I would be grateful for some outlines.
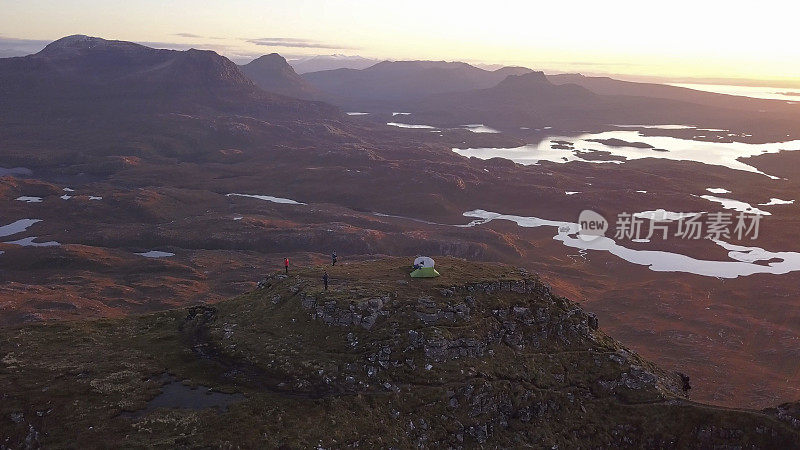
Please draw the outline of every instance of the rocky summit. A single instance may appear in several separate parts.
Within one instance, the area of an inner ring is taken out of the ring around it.
[[[334,266],[308,266],[265,277],[254,291],[227,301],[123,318],[0,328],[0,448],[69,447],[75,441],[88,448],[114,444],[125,447],[400,448],[522,448],[690,448],[796,448],[800,439],[800,415],[796,404],[761,411],[725,409],[692,402],[687,377],[661,370],[604,333],[596,317],[569,300],[555,295],[535,275],[511,266],[442,258],[437,261],[438,279],[412,279],[407,259],[380,258],[350,261]],[[329,273],[329,290],[322,288],[323,271]]]

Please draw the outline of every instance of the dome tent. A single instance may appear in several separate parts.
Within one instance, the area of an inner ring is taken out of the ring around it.
[[[414,261],[413,266],[415,270],[409,275],[414,278],[429,278],[436,277],[440,275],[434,268],[435,263],[433,259],[429,257],[417,257]]]

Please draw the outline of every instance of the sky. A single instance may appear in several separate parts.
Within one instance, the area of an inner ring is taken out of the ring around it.
[[[414,59],[453,60],[490,64],[519,65],[550,72],[606,73],[673,78],[745,78],[800,83],[800,48],[795,32],[800,3],[766,0],[757,3],[709,0],[637,1],[464,1],[409,0],[398,2],[342,0],[337,1],[177,0],[59,0],[0,0],[0,58],[38,51],[48,42],[67,35],[80,34],[138,42],[157,47],[183,49],[194,47],[214,50],[240,63],[266,53],[277,52],[290,59],[319,54],[343,54],[393,60]]]

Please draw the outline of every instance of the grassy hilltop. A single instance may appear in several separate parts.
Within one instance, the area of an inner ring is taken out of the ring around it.
[[[436,266],[443,276],[433,279],[410,279],[407,259],[385,258],[326,267],[305,268],[271,276],[257,290],[228,301],[127,318],[0,328],[0,449],[33,446],[57,447],[146,446],[168,447],[223,446],[309,448],[369,447],[550,447],[711,447],[718,445],[792,448],[800,441],[798,413],[787,405],[770,411],[731,410],[694,403],[684,396],[680,377],[641,359],[598,329],[596,318],[568,300],[555,296],[535,277],[513,267],[440,258]],[[331,278],[330,291],[322,291],[321,275],[326,268]]]

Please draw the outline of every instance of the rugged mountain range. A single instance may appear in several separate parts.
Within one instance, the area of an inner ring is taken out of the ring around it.
[[[463,92],[432,95],[409,107],[416,119],[426,123],[453,125],[468,123],[481,123],[500,128],[541,128],[547,126],[570,130],[578,130],[605,124],[666,123],[677,118],[682,123],[702,123],[730,115],[725,111],[691,103],[639,96],[601,95],[576,84],[553,85],[542,72],[532,72],[521,75],[510,75],[494,87]]]
[[[366,69],[343,69],[303,74],[303,78],[325,93],[325,100],[349,110],[380,112],[399,111],[414,112],[415,123],[440,126],[456,126],[467,123],[482,123],[505,129],[549,126],[564,130],[579,130],[611,124],[694,124],[716,129],[748,129],[761,140],[784,138],[786,129],[800,118],[800,107],[780,101],[754,99],[705,92],[658,84],[629,82],[600,77],[586,77],[580,74],[544,75],[522,67],[506,67],[490,71],[459,62],[415,61],[384,61]]]
[[[316,88],[299,76],[283,57],[276,53],[272,53],[255,59],[247,64],[240,66],[241,71],[254,82],[257,86],[266,91],[296,98],[307,99],[321,98],[321,92]]]
[[[331,101],[346,107],[373,107],[394,108],[401,107],[434,94],[457,92],[492,87],[511,74],[520,74],[531,70],[523,68],[504,68],[493,71],[484,70],[462,62],[426,61],[384,61],[362,70],[350,69],[341,69],[303,74],[303,78],[331,96]]]
[[[326,70],[331,70],[347,68],[350,69],[364,69],[380,62],[377,60],[354,55],[353,56],[335,54],[333,55],[319,55],[311,57],[301,58],[290,60],[289,63],[297,73],[301,74]]]
[[[331,130],[341,126],[343,114],[334,106],[320,102],[310,102],[265,91],[257,86],[231,61],[213,52],[197,50],[179,51],[155,49],[132,43],[85,36],[69,36],[51,43],[38,53],[24,57],[0,59],[0,116],[6,121],[0,132],[4,139],[5,163],[34,169],[79,166],[84,173],[104,173],[120,164],[120,157],[160,159],[176,157],[183,160],[206,157],[222,148],[239,146],[256,134],[275,143],[314,141],[314,134],[329,135]]]
[[[278,117],[318,116],[335,115],[335,109],[325,105],[302,102],[266,92],[260,89],[229,60],[211,51],[194,50],[182,51],[155,49],[129,42],[104,40],[100,38],[77,35],[63,38],[51,43],[38,53],[23,57],[0,59],[0,93],[4,100],[0,106],[0,114],[20,119],[30,114],[35,121],[43,116],[124,115],[171,112],[192,113],[210,109],[214,111]]]

